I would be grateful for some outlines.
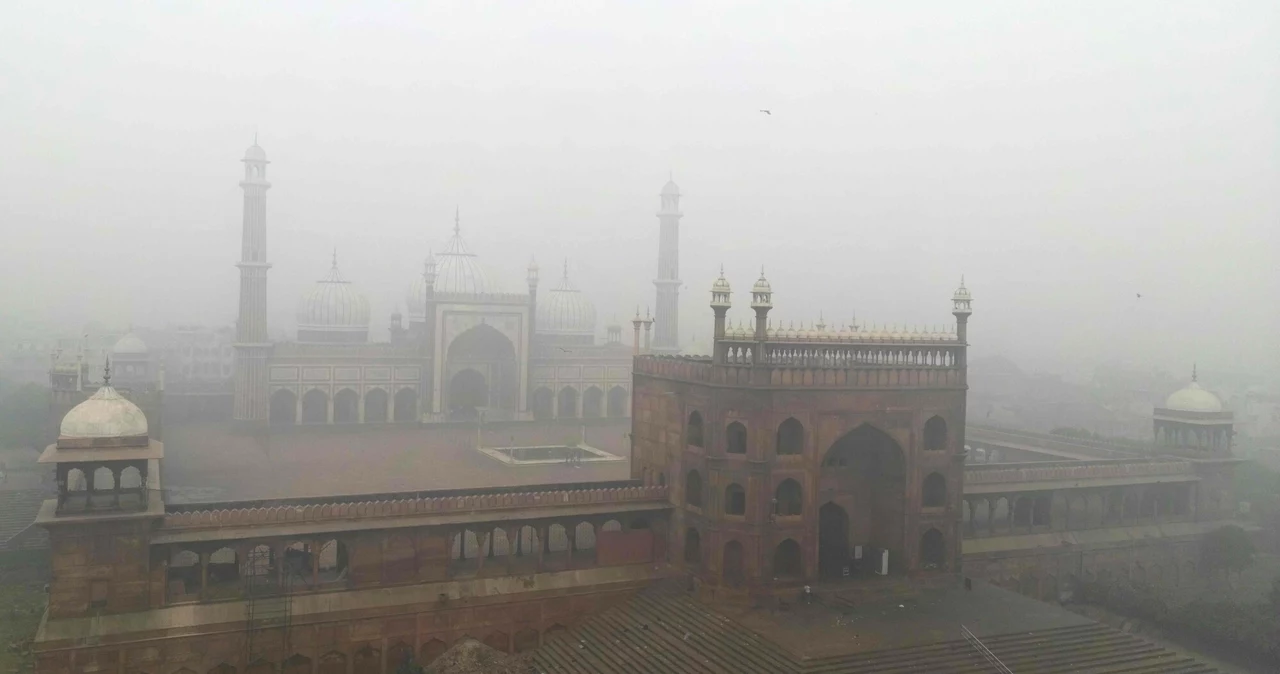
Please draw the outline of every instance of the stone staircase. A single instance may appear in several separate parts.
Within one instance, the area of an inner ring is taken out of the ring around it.
[[[731,619],[690,598],[672,584],[659,584],[641,591],[630,600],[589,618],[567,633],[548,639],[531,659],[535,671],[547,673],[625,673],[770,674],[785,672],[800,674],[983,674],[997,671],[957,633],[957,639],[920,646],[861,652],[824,658],[801,659]],[[1033,632],[986,636],[981,641],[1013,672],[1020,674],[1211,674],[1214,669],[1150,643],[1096,623]]]

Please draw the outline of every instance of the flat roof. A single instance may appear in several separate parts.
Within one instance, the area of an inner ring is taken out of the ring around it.
[[[515,467],[504,465],[474,450],[477,434],[476,426],[359,425],[291,428],[273,432],[241,432],[230,424],[169,425],[165,429],[165,455],[160,466],[167,505],[305,499],[430,491],[607,482],[630,479],[630,461],[540,464]],[[483,430],[483,446],[491,447],[563,444],[580,441],[624,458],[630,459],[630,419],[591,421],[585,426],[553,422],[496,425]]]

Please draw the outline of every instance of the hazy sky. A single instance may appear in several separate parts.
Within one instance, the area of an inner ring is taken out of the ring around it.
[[[1032,367],[1066,370],[1114,359],[1182,371],[1191,367],[1277,370],[1280,329],[1280,2],[1012,2],[864,3],[417,3],[187,3],[10,3],[0,35],[0,320],[71,329],[91,319],[114,325],[234,321],[241,212],[240,159],[256,132],[271,161],[268,215],[272,333],[292,332],[296,297],[326,271],[335,245],[343,272],[370,295],[378,335],[432,246],[440,247],[460,206],[464,236],[495,275],[519,292],[529,255],[537,256],[549,284],[565,256],[605,322],[653,301],[659,190],[671,170],[685,193],[681,248],[682,340],[704,339],[711,323],[708,288],[722,262],[736,291],[733,316],[746,319],[747,290],[764,264],[780,320],[842,320],[935,324],[951,321],[948,298],[963,273],[976,299],[970,337],[976,354],[1003,352]]]

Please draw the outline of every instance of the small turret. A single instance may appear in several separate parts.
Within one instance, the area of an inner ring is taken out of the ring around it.
[[[752,301],[751,306],[756,314],[756,324],[754,340],[765,341],[767,337],[767,315],[772,307],[772,287],[766,278],[762,267],[760,277],[752,287]]]

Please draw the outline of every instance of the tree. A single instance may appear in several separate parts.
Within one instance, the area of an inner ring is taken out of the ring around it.
[[[1223,570],[1228,582],[1232,571],[1238,572],[1252,564],[1255,551],[1254,545],[1248,534],[1240,526],[1228,525],[1214,530],[1205,535],[1202,541],[1202,559],[1204,567],[1211,572],[1216,569]]]
[[[49,402],[47,389],[36,384],[26,383],[11,389],[0,398],[0,448],[27,448],[42,449],[48,441],[49,423]]]

